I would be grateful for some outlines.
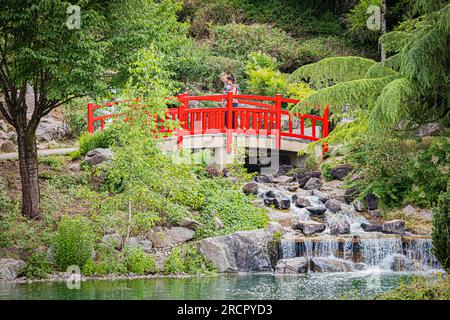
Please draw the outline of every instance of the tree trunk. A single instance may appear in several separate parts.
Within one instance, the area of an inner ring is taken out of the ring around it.
[[[382,35],[386,33],[386,21],[387,7],[386,0],[382,0],[381,3],[381,14],[380,18],[381,26],[381,31]],[[383,44],[381,44],[381,49],[380,47],[381,55],[380,53],[381,58],[381,62],[382,61],[386,60],[386,52],[385,48]]]
[[[19,126],[16,130],[17,134],[18,147],[20,171],[22,188],[22,214],[27,217],[33,219],[39,218],[39,204],[40,194],[38,176],[38,167],[37,154],[35,129],[30,127],[26,130],[25,130]]]

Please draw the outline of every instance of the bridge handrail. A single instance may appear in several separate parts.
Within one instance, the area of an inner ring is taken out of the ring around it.
[[[226,94],[221,94],[201,96],[191,96],[187,94],[181,94],[176,97],[179,102],[179,107],[171,108],[166,112],[166,119],[179,120],[182,130],[171,131],[164,127],[164,119],[156,119],[160,125],[159,131],[176,133],[179,145],[183,142],[183,134],[194,134],[211,129],[217,129],[227,134],[227,151],[231,152],[233,131],[244,129],[254,129],[259,134],[260,130],[266,134],[275,132],[276,140],[276,149],[280,148],[282,136],[306,140],[315,141],[328,136],[329,130],[329,110],[327,105],[322,116],[292,112],[282,108],[283,103],[297,104],[299,100],[282,97],[279,93],[273,97],[269,96],[234,94],[230,91]],[[126,115],[123,113],[94,116],[94,110],[104,106],[88,103],[88,111],[87,120],[89,134],[95,131],[94,123],[100,122],[100,129],[104,129],[106,119],[114,118]],[[222,102],[224,106],[212,108],[205,107],[201,108],[189,108],[189,101],[203,101]],[[311,135],[305,134],[305,119],[311,123]],[[233,101],[237,100],[241,104],[254,106],[258,108],[242,107],[244,106],[233,107]],[[199,131],[193,127],[195,122],[201,122],[203,128]],[[318,135],[316,126],[318,122],[322,122],[320,138]],[[107,102],[106,106],[130,102],[128,101]],[[283,126],[283,118],[287,116],[287,128]],[[328,146],[324,143],[323,148],[324,155],[328,150]],[[294,120],[299,122],[298,127],[294,128]],[[226,124],[233,124],[229,130]],[[268,101],[274,104],[269,104],[260,101]]]

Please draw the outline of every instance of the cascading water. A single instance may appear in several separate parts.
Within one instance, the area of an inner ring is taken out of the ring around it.
[[[424,239],[418,238],[420,239],[412,239],[409,241],[404,242],[404,254],[409,258],[413,260],[418,262],[423,268],[434,269],[439,269],[440,265],[436,258],[432,253],[432,244],[431,239]]]
[[[279,258],[285,259],[292,258],[297,256],[296,243],[294,239],[286,238],[288,239],[281,239],[280,244],[280,253],[281,257]]]
[[[402,254],[402,243],[399,237],[393,238],[379,238],[361,239],[359,243],[359,248],[362,259],[362,262],[369,266],[377,266],[388,256],[396,254]]]

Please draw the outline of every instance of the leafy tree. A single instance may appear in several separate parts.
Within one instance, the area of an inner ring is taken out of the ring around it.
[[[447,186],[447,191],[442,193],[439,198],[437,206],[434,211],[433,220],[433,227],[432,236],[433,250],[435,255],[441,264],[446,270],[450,270],[450,216],[449,212],[450,204],[450,190]]]
[[[186,38],[185,25],[177,22],[176,13],[180,8],[180,3],[175,0],[152,1],[138,0],[125,1],[117,0],[107,2],[101,1],[24,0],[19,2],[12,0],[5,0],[0,2],[0,92],[4,97],[0,102],[0,111],[3,116],[15,129],[17,133],[22,191],[22,213],[31,218],[39,218],[39,192],[37,154],[35,133],[41,118],[47,115],[54,109],[76,98],[87,94],[104,93],[108,87],[119,87],[127,81],[129,63],[135,60],[140,48],[148,47],[152,43],[157,43],[159,50],[166,53],[177,49]],[[71,4],[80,6],[81,21],[80,28],[68,28],[66,22],[72,18],[67,13]],[[26,93],[34,90],[34,106],[26,102]],[[175,65],[176,55],[166,55],[168,61]]]
[[[384,43],[386,51],[392,56],[381,62],[369,61],[362,63],[361,58],[355,57],[336,58],[326,59],[314,64],[301,67],[291,76],[291,81],[304,80],[308,81],[319,82],[323,87],[309,96],[298,108],[305,104],[310,105],[323,105],[328,104],[333,108],[335,113],[341,112],[344,105],[364,108],[370,110],[369,121],[369,129],[372,134],[377,134],[388,128],[393,128],[401,121],[412,126],[422,122],[440,121],[449,122],[449,112],[448,103],[450,96],[450,89],[448,67],[450,62],[449,47],[450,24],[448,17],[450,13],[450,4],[433,5],[422,7],[426,4],[419,1],[414,1],[416,10],[420,9],[423,14],[418,18],[402,23],[391,32],[387,33],[380,38],[380,43]]]

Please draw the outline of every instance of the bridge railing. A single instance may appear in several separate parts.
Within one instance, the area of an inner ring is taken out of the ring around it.
[[[329,135],[329,110],[327,106],[322,116],[292,112],[282,108],[283,104],[297,104],[299,100],[286,98],[279,94],[274,97],[250,95],[235,95],[231,92],[224,94],[200,96],[191,96],[187,94],[181,94],[176,97],[179,102],[179,107],[171,108],[166,112],[166,119],[158,119],[159,125],[159,132],[168,134],[172,133],[176,135],[178,144],[182,144],[183,136],[201,134],[208,132],[227,133],[227,151],[231,152],[233,133],[264,135],[274,135],[276,139],[276,148],[279,149],[281,145],[281,138],[286,137],[311,141],[316,141]],[[97,123],[100,130],[104,129],[106,120],[121,116],[127,116],[122,113],[95,116],[95,110],[104,107],[89,102],[87,119],[89,132],[93,133]],[[217,102],[220,107],[197,107],[193,108],[188,105],[192,101],[202,101]],[[180,129],[171,130],[163,123],[168,119],[179,122]],[[106,103],[106,107],[118,104],[118,102]],[[328,146],[324,144],[323,149],[324,155],[328,150]],[[239,106],[233,107],[233,103],[237,101]]]

